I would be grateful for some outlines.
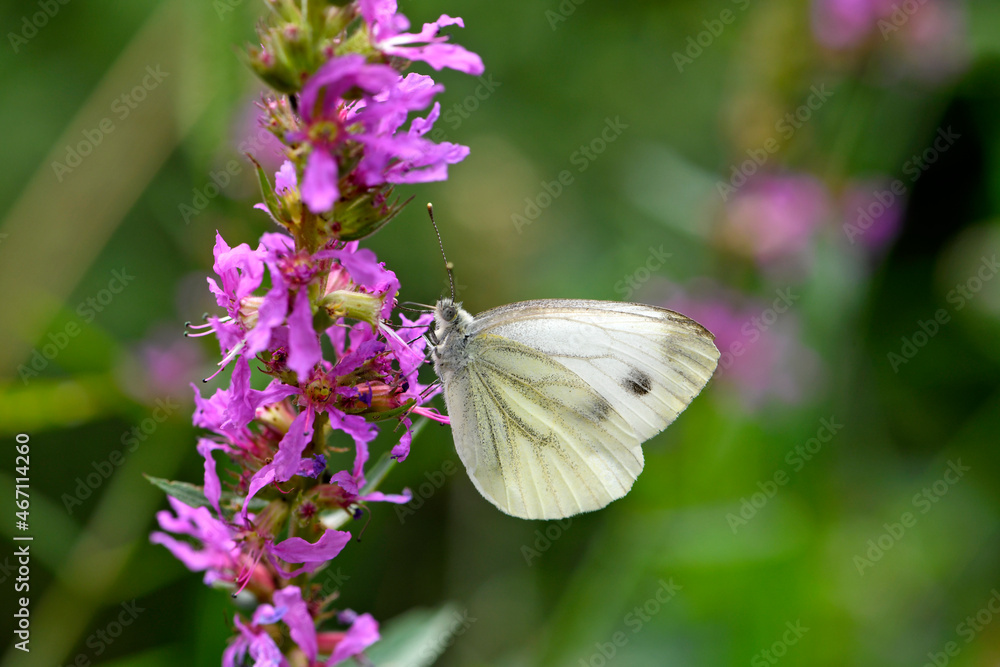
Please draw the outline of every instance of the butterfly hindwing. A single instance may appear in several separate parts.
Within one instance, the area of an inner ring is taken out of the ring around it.
[[[471,338],[466,350],[469,359],[464,369],[447,384],[446,398],[458,452],[480,492],[506,513],[525,518],[558,518],[602,507],[628,492],[642,468],[642,451],[633,429],[601,396],[562,364],[527,346],[491,333]]]

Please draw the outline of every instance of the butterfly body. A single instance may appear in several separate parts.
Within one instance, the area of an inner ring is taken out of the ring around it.
[[[457,451],[478,491],[502,511],[522,518],[555,519],[597,509],[626,494],[643,468],[642,443],[668,426],[699,392],[714,372],[719,356],[711,334],[697,323],[672,311],[639,304],[558,299],[521,302],[493,309],[474,317],[447,298],[437,303],[431,350],[437,374],[442,382]]]

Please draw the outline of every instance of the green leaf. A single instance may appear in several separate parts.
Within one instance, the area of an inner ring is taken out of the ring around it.
[[[166,480],[148,475],[144,475],[148,481],[160,488],[169,495],[192,507],[211,506],[204,493],[202,487],[187,482]],[[220,501],[222,505],[230,505],[242,508],[243,496],[238,496],[230,492],[222,492]],[[263,498],[255,498],[250,501],[249,509],[254,511],[262,509],[267,505],[268,501]]]
[[[369,660],[380,667],[426,667],[433,664],[455,640],[456,636],[464,632],[473,619],[460,612],[455,604],[449,603],[435,610],[416,609],[405,613],[386,623],[382,633],[382,639],[365,653]]]
[[[280,224],[282,224],[282,219],[283,207],[279,202],[272,186],[262,166],[251,155],[247,154],[247,157],[253,162],[258,178],[264,203],[268,209],[273,219]]]
[[[390,457],[390,452],[384,452],[375,464],[365,473],[367,481],[359,495],[364,495],[375,491],[380,485],[390,470],[397,462]],[[412,435],[411,444],[431,420],[421,417],[411,429]]]
[[[192,507],[210,506],[208,499],[205,496],[201,487],[186,482],[176,481],[172,481],[144,474],[144,477],[153,484],[161,489],[171,496]]]

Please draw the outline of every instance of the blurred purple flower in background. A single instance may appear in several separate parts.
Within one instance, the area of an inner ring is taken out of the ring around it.
[[[819,43],[831,49],[840,50],[855,48],[873,36],[878,19],[892,12],[892,0],[815,0],[812,9],[812,24],[814,35]]]
[[[819,356],[800,340],[798,318],[792,310],[798,297],[790,288],[778,289],[773,303],[768,303],[756,297],[750,297],[713,285],[700,285],[684,291],[678,290],[662,304],[699,322],[716,336],[715,343],[721,354],[716,380],[736,393],[746,408],[755,412],[774,400],[789,404],[801,404],[815,392],[820,370]]]
[[[902,189],[902,183],[885,178],[874,178],[849,182],[839,200],[843,218],[842,225],[848,241],[875,254],[881,253],[895,240],[901,228],[905,211],[905,193]]]
[[[899,74],[914,75],[922,79],[936,80],[954,75],[963,69],[968,61],[965,45],[965,11],[960,2],[951,0],[923,0],[904,3],[894,0],[814,0],[812,7],[812,28],[815,39],[820,45],[837,52],[843,52],[888,47],[898,67],[889,67]]]
[[[234,129],[233,144],[240,156],[251,153],[267,172],[277,170],[282,164],[285,159],[285,145],[262,124],[260,95],[241,104],[234,117]],[[252,176],[252,172],[247,175]]]
[[[200,348],[177,336],[178,323],[165,323],[155,326],[151,333],[134,347],[131,354],[127,355],[117,372],[118,382],[127,393],[140,402],[151,403],[158,399],[190,400],[188,388],[190,378],[201,373],[207,359]]]
[[[801,260],[807,253],[815,233],[831,216],[831,204],[827,189],[817,178],[803,174],[765,175],[745,185],[726,206],[719,230],[721,244],[737,253],[754,259],[764,268],[794,260]]]

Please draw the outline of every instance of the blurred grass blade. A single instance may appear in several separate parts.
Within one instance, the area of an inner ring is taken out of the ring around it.
[[[449,603],[436,610],[412,610],[386,623],[382,633],[382,639],[366,652],[367,657],[375,664],[381,667],[426,667],[433,664],[453,642],[455,635],[465,627],[462,623],[463,616],[455,604]]]

